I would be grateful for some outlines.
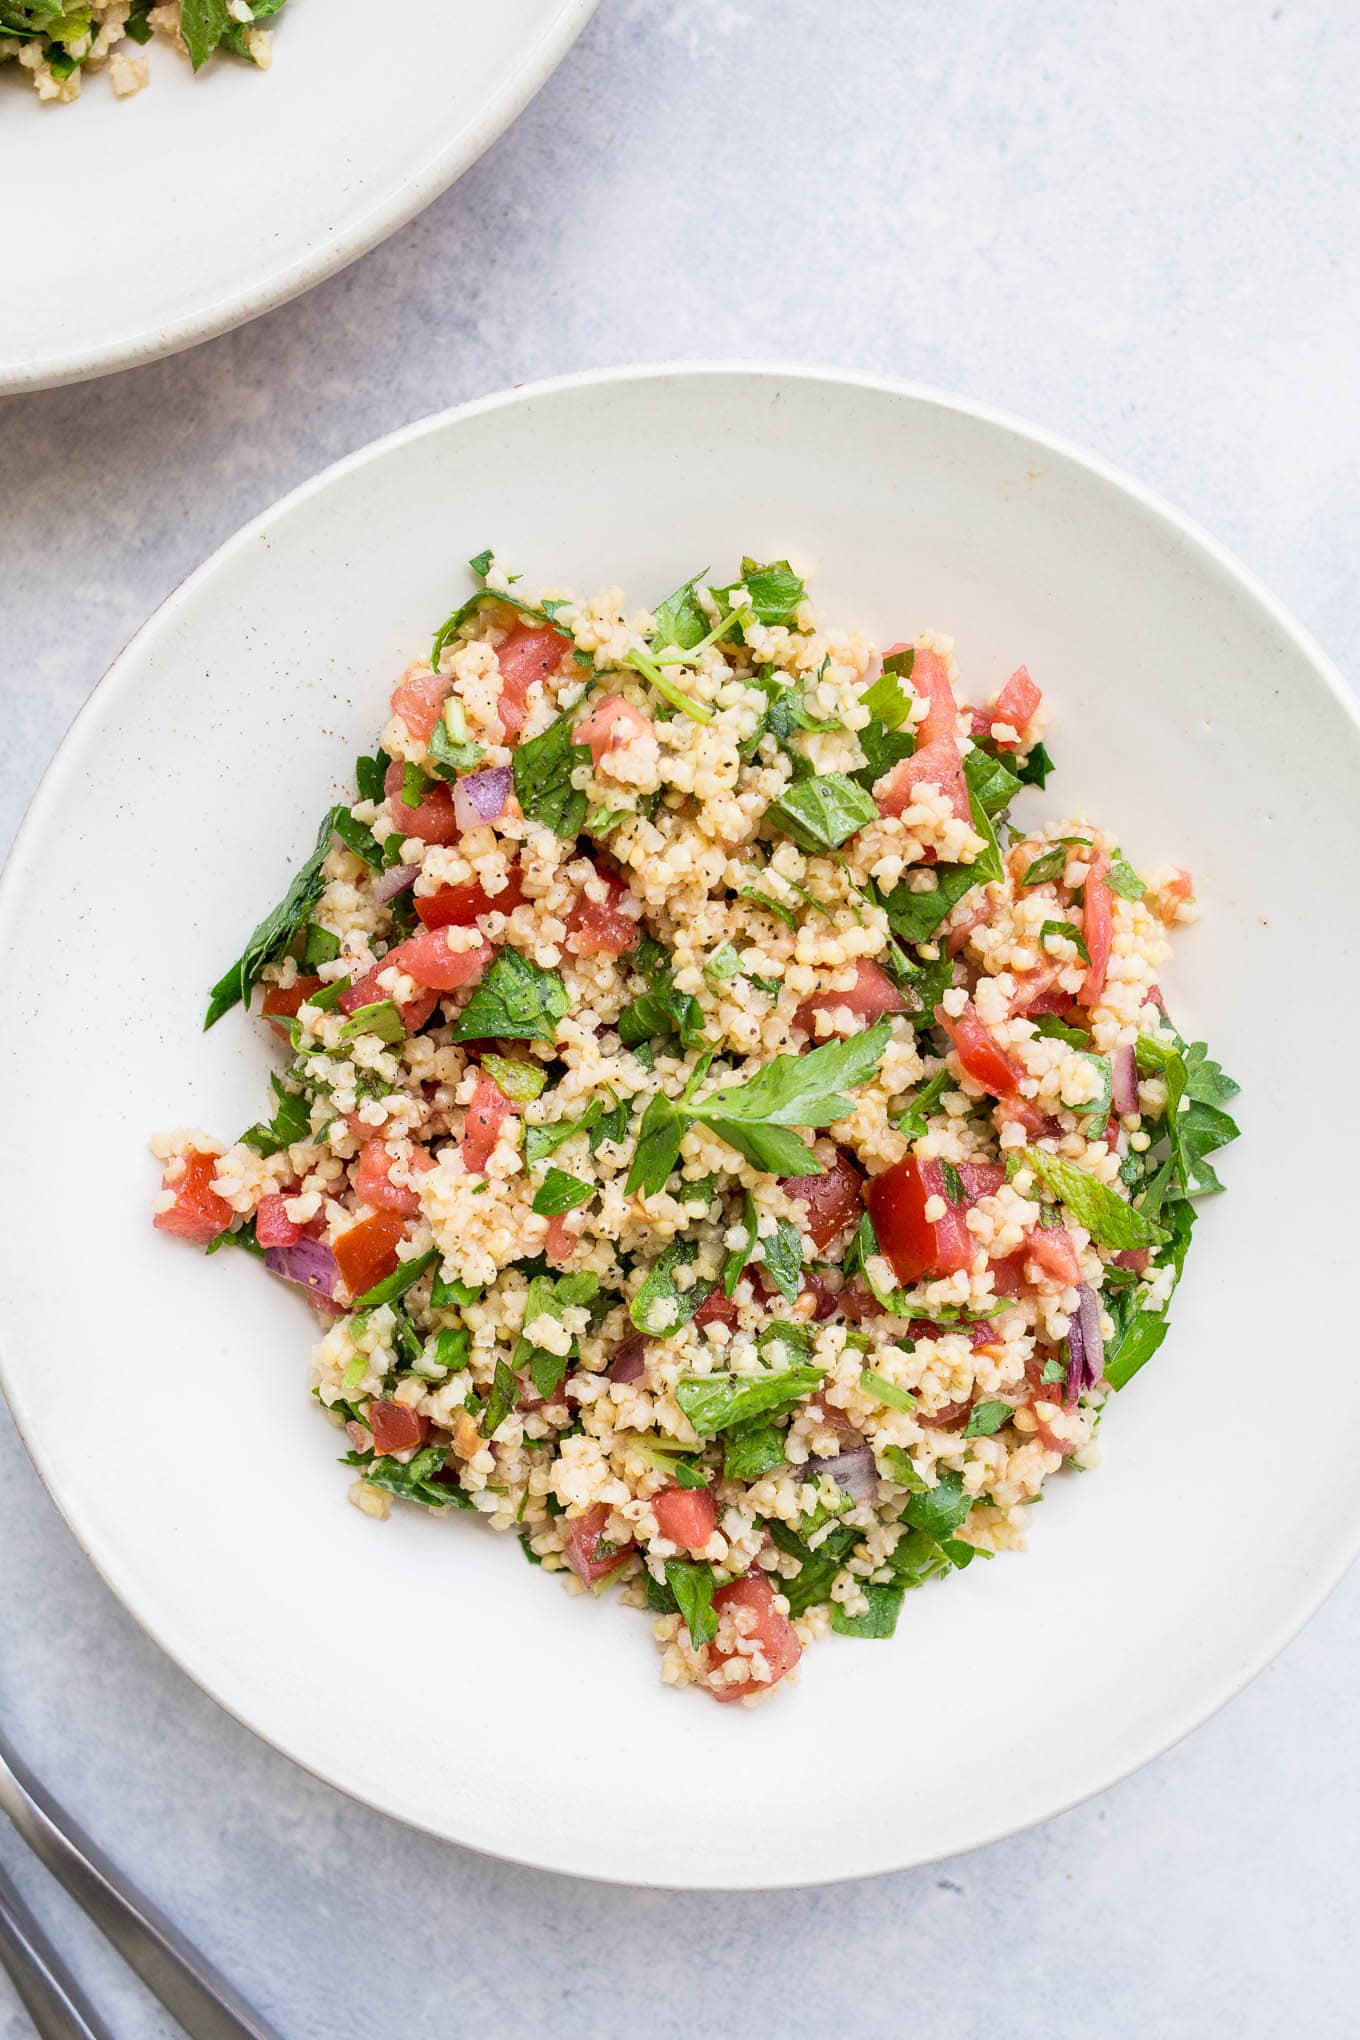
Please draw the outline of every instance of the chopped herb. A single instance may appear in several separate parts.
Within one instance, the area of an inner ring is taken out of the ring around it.
[[[1067,921],[1045,920],[1042,925],[1040,933],[1040,946],[1045,946],[1050,936],[1065,940],[1073,944],[1082,960],[1089,966],[1091,960],[1088,947],[1079,927]]]
[[[795,1619],[829,1598],[832,1586],[845,1561],[863,1534],[852,1526],[845,1525],[832,1530],[813,1549],[781,1521],[771,1520],[768,1527],[775,1543],[781,1551],[800,1560],[800,1570],[793,1578],[780,1580],[780,1590],[788,1601],[791,1614]]]
[[[974,1404],[962,1435],[965,1439],[992,1436],[1008,1422],[1014,1413],[1011,1405],[1001,1400],[988,1400]]]
[[[916,1408],[916,1396],[893,1383],[880,1373],[874,1370],[866,1369],[860,1374],[859,1387],[863,1393],[874,1398],[886,1406],[900,1412],[910,1412]]]
[[[668,1585],[687,1627],[692,1645],[698,1650],[713,1639],[717,1630],[717,1617],[713,1605],[715,1582],[712,1566],[701,1561],[672,1558],[665,1562],[665,1572]]]
[[[649,1102],[640,1124],[635,1151],[625,1186],[625,1194],[651,1196],[663,1190],[677,1164],[686,1123],[680,1108],[663,1093],[657,1092]]]
[[[1006,810],[1020,789],[1021,782],[1014,772],[997,757],[977,748],[965,760],[965,775],[972,795],[989,817],[995,817]]]
[[[924,1492],[927,1484],[917,1470],[906,1447],[889,1446],[883,1451],[882,1458],[887,1467],[889,1478],[896,1484],[914,1493]]]
[[[752,1482],[785,1462],[785,1432],[775,1423],[756,1421],[728,1429],[724,1442],[723,1474],[725,1478]]]
[[[559,1216],[585,1203],[595,1194],[596,1186],[585,1182],[555,1167],[550,1167],[533,1199],[531,1209],[535,1214],[546,1217]]]
[[[386,1043],[393,1044],[404,1039],[407,1031],[398,1005],[390,998],[357,1007],[341,1026],[340,1037],[348,1041],[364,1034],[374,1035]]]
[[[306,922],[324,887],[323,865],[339,816],[348,811],[338,806],[329,811],[321,825],[312,854],[293,879],[282,901],[253,931],[240,957],[212,988],[204,1028],[209,1028],[237,1003],[248,1000],[250,992],[266,965],[281,955]]]
[[[1147,889],[1125,857],[1121,850],[1116,849],[1110,861],[1106,876],[1106,882],[1110,890],[1125,900],[1136,902],[1144,897]]]
[[[514,1407],[519,1395],[519,1383],[514,1371],[502,1360],[498,1360],[495,1367],[492,1388],[482,1418],[480,1428],[483,1438],[491,1439]]]
[[[809,853],[834,849],[870,822],[878,820],[880,812],[868,792],[845,774],[831,772],[808,778],[788,788],[766,811],[765,820],[791,837],[798,847]]]
[[[715,983],[721,984],[738,973],[741,968],[740,956],[731,942],[725,942],[711,953],[704,965],[705,976]]]
[[[1060,880],[1067,864],[1067,847],[1077,845],[1090,848],[1090,840],[1078,837],[1064,837],[1058,839],[1054,847],[1048,850],[1030,864],[1020,881],[1022,886],[1029,887]]]
[[[1041,741],[1033,747],[1024,758],[1014,763],[1014,769],[1022,784],[1037,786],[1041,790],[1046,786],[1048,774],[1053,770],[1053,760]]]
[[[432,1249],[421,1256],[402,1262],[387,1276],[355,1299],[351,1307],[354,1312],[366,1312],[395,1301],[406,1293],[439,1260],[439,1250]]]
[[[868,1607],[864,1613],[849,1615],[842,1603],[833,1603],[831,1621],[833,1631],[843,1635],[864,1639],[881,1640],[889,1638],[894,1634],[906,1591],[904,1585],[865,1583],[860,1587]]]
[[[1062,1021],[1055,1015],[1046,1013],[1036,1017],[1033,1023],[1038,1036],[1062,1041],[1074,1047],[1085,1048],[1090,1040],[1089,1030],[1084,1027]]]
[[[807,1397],[821,1384],[823,1368],[800,1362],[785,1369],[762,1375],[737,1377],[726,1373],[683,1377],[674,1390],[678,1404],[699,1436],[709,1437],[754,1418],[788,1408]]]
[[[554,1039],[557,1023],[569,1013],[571,1001],[560,976],[539,966],[508,947],[498,953],[454,1026],[454,1040],[462,1041],[485,1038]]]
[[[649,937],[642,941],[633,960],[634,968],[647,980],[650,989],[631,1000],[621,1011],[617,1024],[620,1042],[629,1049],[648,1041],[660,1044],[675,1039],[684,1051],[694,1050],[704,1042],[703,1014],[698,1002],[692,995],[676,990],[670,957],[661,944]]]
[[[512,1102],[519,1104],[531,1102],[542,1094],[547,1080],[545,1071],[540,1064],[485,1053],[481,1058],[481,1066],[493,1079],[504,1096]]]
[[[779,1219],[773,1233],[760,1236],[759,1243],[763,1251],[763,1263],[772,1281],[789,1302],[795,1302],[801,1288],[801,1271],[803,1259],[802,1235],[799,1227],[789,1219]]]
[[[370,1450],[351,1452],[344,1456],[342,1463],[362,1468],[365,1482],[403,1499],[438,1508],[451,1506],[466,1509],[473,1508],[472,1498],[455,1482],[442,1482],[433,1477],[446,1469],[443,1449],[430,1445],[417,1453],[405,1464],[388,1455],[374,1455]]]
[[[431,1294],[431,1308],[438,1309],[452,1307],[465,1307],[480,1300],[485,1291],[483,1287],[471,1285],[457,1277],[446,1277],[440,1272],[434,1276]]]
[[[965,1205],[966,1199],[962,1181],[956,1168],[950,1160],[943,1158],[940,1163],[940,1171],[946,1197],[949,1203],[957,1207]]]
[[[248,1146],[263,1156],[269,1156],[310,1138],[310,1108],[307,1097],[286,1091],[277,1073],[271,1073],[269,1081],[277,1103],[272,1120],[266,1124],[256,1124],[240,1136],[240,1144]]]
[[[712,1284],[699,1281],[683,1291],[674,1280],[678,1271],[691,1265],[697,1253],[697,1243],[689,1239],[680,1239],[665,1249],[654,1264],[630,1305],[630,1315],[636,1328],[654,1339],[670,1338],[690,1321],[711,1290]]]
[[[321,964],[328,963],[338,958],[341,952],[340,939],[330,930],[314,922],[309,922],[305,930],[302,962],[309,971]]]
[[[427,754],[437,776],[447,782],[455,782],[460,775],[474,770],[486,757],[486,748],[468,739],[465,712],[456,697],[450,696],[440,717],[436,722],[427,747]]]
[[[946,1471],[940,1475],[936,1485],[912,1496],[903,1512],[904,1520],[913,1527],[940,1541],[950,1537],[966,1518],[972,1506],[974,1497],[964,1491],[962,1475],[956,1472]]]
[[[701,1102],[682,1107],[689,1118],[698,1120],[761,1169],[783,1177],[824,1173],[810,1149],[786,1129],[795,1126],[818,1128],[848,1116],[855,1108],[844,1092],[865,1083],[877,1068],[890,1038],[890,1025],[884,1021],[847,1041],[828,1043],[802,1056],[779,1055],[747,1081],[716,1092]]]
[[[349,849],[375,871],[384,868],[384,854],[370,828],[356,819],[347,807],[338,807],[334,811],[333,829]]]
[[[930,1117],[937,1110],[944,1092],[954,1087],[954,1081],[946,1068],[939,1071],[918,1090],[911,1105],[895,1122],[896,1130],[912,1141],[923,1138],[927,1132]]]
[[[740,891],[738,897],[750,900],[782,921],[791,928],[796,928],[798,919],[796,911],[788,906],[755,889],[748,888]]]
[[[518,744],[512,755],[512,768],[515,794],[526,817],[541,824],[563,840],[573,839],[582,831],[588,803],[585,793],[572,786],[573,770],[591,764],[590,746],[575,742],[570,715],[562,715],[539,736]]]
[[[1070,1212],[1098,1243],[1117,1251],[1133,1250],[1157,1244],[1166,1237],[1163,1229],[1101,1182],[1073,1164],[1035,1147],[1022,1150],[1022,1158],[1039,1180]]]

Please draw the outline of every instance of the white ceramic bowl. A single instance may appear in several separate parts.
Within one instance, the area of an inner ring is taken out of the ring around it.
[[[124,1602],[201,1684],[260,1734],[348,1792],[443,1836],[537,1864],[614,1880],[762,1887],[846,1877],[955,1852],[1046,1816],[1116,1779],[1204,1719],[1277,1651],[1342,1572],[1360,1533],[1352,1444],[1360,1414],[1350,1285],[1360,1104],[1335,1067],[1336,1031],[1357,1008],[1357,716],[1320,654],[1223,553],[1124,480],[1008,420],[915,390],[797,373],[679,369],[592,376],[500,396],[418,425],[340,464],[246,528],[165,603],[90,700],[37,797],[0,892],[0,943],[12,963],[0,1020],[8,1164],[0,1173],[0,1306],[6,1390],[33,1455],[78,1537]],[[966,688],[981,695],[1024,659],[1053,702],[1056,775],[1037,809],[1106,819],[1135,860],[1187,863],[1207,911],[1166,978],[1171,1011],[1241,1079],[1244,1138],[1224,1160],[1230,1191],[1207,1206],[1165,1348],[1108,1412],[1100,1471],[1056,1480],[1034,1518],[1031,1550],[912,1595],[893,1643],[825,1642],[807,1654],[797,1688],[750,1712],[663,1690],[646,1619],[609,1601],[572,1601],[503,1539],[407,1509],[377,1527],[348,1506],[338,1440],[305,1391],[311,1312],[243,1255],[207,1260],[151,1230],[147,1130],[188,1121],[231,1134],[256,1117],[272,1052],[264,1030],[239,1013],[202,1035],[204,992],[310,845],[317,820],[382,722],[392,680],[466,586],[462,561],[488,543],[517,560],[530,583],[619,584],[645,602],[694,571],[787,552],[809,575],[823,613],[891,639],[932,624],[955,633]]]
[[[45,387],[128,367],[194,343],[271,309],[343,267],[411,218],[478,158],[547,78],[593,11],[594,0],[407,0],[395,11],[362,0],[292,0],[275,26],[274,64],[267,76],[230,57],[217,57],[198,75],[158,36],[148,49],[152,82],[131,101],[116,100],[106,74],[90,74],[77,105],[45,107],[11,65],[0,67],[0,187],[7,191],[4,286],[0,290],[0,393]]]

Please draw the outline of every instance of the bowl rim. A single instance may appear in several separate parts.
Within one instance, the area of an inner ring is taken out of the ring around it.
[[[436,150],[385,197],[363,208],[355,219],[312,249],[200,308],[101,345],[85,342],[26,367],[0,367],[0,396],[52,389],[145,365],[221,335],[274,310],[335,275],[404,226],[465,174],[523,111],[557,69],[595,11],[600,0],[559,0],[559,16],[541,31],[518,66],[459,135]]]
[[[1249,595],[1319,676],[1359,735],[1360,704],[1330,657],[1245,564],[1190,517],[1105,459],[999,408],[907,379],[838,368],[737,360],[644,362],[578,371],[491,392],[417,419],[354,450],[302,482],[241,526],[163,598],[95,683],[43,772],[0,873],[0,934],[56,789],[59,766],[74,746],[81,723],[106,685],[132,669],[143,647],[165,629],[219,567],[229,564],[274,524],[342,478],[422,437],[437,435],[464,420],[542,398],[594,387],[701,377],[849,387],[924,404],[1017,435],[1044,453],[1059,456],[1115,488],[1166,525]],[[202,1677],[151,1627],[103,1561],[83,1523],[78,1496],[60,1496],[10,1394],[4,1328],[0,1325],[0,1386],[21,1440],[61,1518],[103,1582],[167,1657],[233,1719],[312,1776],[389,1818],[492,1858],[600,1883],[660,1889],[769,1890],[808,1888],[891,1874],[979,1849],[1054,1819],[1121,1782],[1186,1739],[1253,1681],[1299,1635],[1360,1554],[1360,1510],[1348,1540],[1322,1565],[1287,1617],[1177,1712],[1174,1725],[1151,1728],[1120,1757],[1115,1768],[1094,1769],[1044,1813],[983,1822],[947,1856],[905,1848],[891,1860],[810,1880],[794,1875],[717,1882],[694,1879],[666,1882],[591,1870],[451,1836],[440,1828],[400,1814],[333,1776],[295,1748],[268,1735]]]

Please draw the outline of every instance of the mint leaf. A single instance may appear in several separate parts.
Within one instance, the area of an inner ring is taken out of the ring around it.
[[[655,1339],[670,1338],[690,1321],[711,1290],[713,1284],[699,1281],[682,1291],[675,1279],[678,1271],[691,1265],[697,1254],[697,1243],[689,1239],[681,1239],[666,1248],[655,1263],[630,1305],[630,1315],[636,1329]]]
[[[725,1478],[753,1482],[785,1461],[785,1431],[774,1423],[755,1421],[729,1429],[724,1441],[723,1473]]]
[[[501,949],[474,990],[454,1029],[455,1041],[491,1038],[554,1039],[557,1023],[570,1011],[570,998],[558,973],[544,970],[513,949]]]
[[[1166,1236],[1164,1230],[1108,1187],[1072,1163],[1033,1147],[1023,1151],[1023,1159],[1041,1183],[1059,1200],[1098,1243],[1118,1252],[1158,1245]]]
[[[974,1404],[962,1435],[965,1439],[992,1436],[1008,1422],[1014,1413],[1011,1405],[1001,1400],[990,1400]]]
[[[879,811],[869,792],[845,774],[832,772],[809,777],[788,787],[766,810],[765,820],[785,833],[805,852],[813,853],[833,850],[869,823],[879,819]]]
[[[697,1434],[706,1438],[758,1416],[789,1408],[806,1398],[820,1385],[824,1369],[812,1364],[800,1363],[776,1372],[750,1377],[739,1377],[724,1373],[683,1377],[674,1390],[675,1398]]]
[[[584,792],[572,787],[572,770],[591,763],[590,747],[574,741],[572,717],[563,714],[539,736],[517,745],[511,757],[515,795],[526,817],[541,824],[562,839],[574,839],[583,827],[588,803]]]
[[[959,1472],[947,1471],[941,1473],[936,1484],[920,1493],[912,1495],[903,1512],[903,1520],[930,1537],[941,1541],[950,1536],[964,1522],[973,1504],[973,1497],[964,1491],[962,1476]]]
[[[954,1087],[954,1081],[946,1068],[940,1070],[917,1091],[910,1106],[895,1121],[896,1130],[912,1141],[923,1138],[928,1130],[930,1118],[938,1108],[944,1092]]]
[[[389,1455],[375,1455],[369,1450],[346,1453],[341,1463],[362,1468],[364,1482],[400,1498],[436,1508],[453,1507],[469,1509],[474,1506],[471,1497],[456,1483],[438,1482],[434,1476],[445,1469],[445,1453],[440,1447],[428,1446],[415,1454],[409,1462],[401,1463]]]
[[[715,1580],[712,1567],[704,1562],[672,1557],[664,1562],[666,1580],[688,1630],[691,1642],[696,1650],[711,1641],[717,1632],[717,1616],[713,1606]]]
[[[1110,861],[1106,876],[1106,881],[1109,889],[1123,899],[1135,902],[1143,897],[1147,889],[1120,850],[1116,849]]]
[[[841,1603],[833,1603],[831,1621],[833,1630],[842,1635],[864,1639],[880,1640],[890,1638],[894,1633],[906,1592],[902,1585],[867,1583],[861,1589],[868,1604],[866,1613],[850,1616]]]
[[[648,982],[649,990],[631,1000],[620,1013],[617,1028],[622,1045],[633,1049],[646,1040],[661,1044],[674,1038],[685,1052],[701,1046],[704,1040],[703,1013],[695,997],[676,990],[670,958],[662,945],[650,937],[645,937],[633,958],[633,966]]]
[[[785,560],[763,565],[745,556],[741,564],[741,581],[726,588],[710,591],[722,610],[733,608],[733,596],[738,587],[745,587],[754,617],[761,625],[795,627],[797,607],[806,599],[806,585]]]
[[[559,1216],[582,1205],[595,1195],[596,1187],[555,1167],[550,1167],[533,1199],[531,1209],[537,1215],[550,1217]]]
[[[664,1188],[676,1166],[685,1129],[685,1120],[680,1110],[665,1094],[658,1092],[649,1102],[639,1128],[637,1143],[625,1187],[626,1194],[632,1196],[640,1191],[645,1197],[658,1193]]]
[[[702,573],[689,579],[658,605],[654,613],[655,626],[651,641],[654,651],[673,647],[689,651],[709,633],[709,621],[697,598],[696,590],[703,577]]]
[[[761,1236],[765,1269],[776,1286],[789,1302],[795,1302],[801,1288],[801,1272],[803,1257],[802,1235],[799,1228],[790,1220],[780,1219],[773,1234]]]
[[[225,0],[181,0],[179,23],[181,35],[195,72],[203,66],[222,42],[233,22]]]

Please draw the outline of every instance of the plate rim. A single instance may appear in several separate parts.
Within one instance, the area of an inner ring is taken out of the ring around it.
[[[1133,499],[1237,583],[1311,666],[1360,737],[1360,702],[1320,644],[1242,561],[1187,514],[1101,456],[1005,410],[915,381],[838,368],[739,359],[640,363],[583,370],[494,391],[412,421],[346,454],[306,479],[243,524],[162,599],[95,683],[43,771],[0,872],[0,938],[49,804],[59,798],[56,782],[88,713],[107,702],[106,683],[123,684],[146,644],[173,622],[217,569],[228,565],[272,526],[349,474],[418,439],[439,434],[469,418],[579,389],[684,378],[733,379],[855,388],[944,410],[1016,435],[1036,448],[1069,461]],[[1057,1804],[994,1822],[984,1815],[948,1855],[904,1845],[860,1868],[836,1870],[812,1880],[798,1874],[740,1878],[651,1879],[574,1864],[553,1856],[469,1841],[393,1808],[349,1784],[261,1728],[180,1657],[137,1606],[135,1581],[125,1591],[86,1533],[78,1496],[63,1497],[49,1478],[42,1451],[16,1407],[6,1361],[6,1329],[0,1324],[0,1387],[20,1438],[51,1502],[101,1580],[162,1653],[224,1712],[305,1772],[385,1817],[490,1858],[598,1883],[648,1889],[713,1891],[810,1889],[906,1871],[980,1849],[1056,1818],[1120,1783],[1183,1741],[1245,1689],[1303,1630],[1360,1555],[1360,1508],[1348,1538],[1319,1568],[1287,1618],[1179,1711],[1173,1725],[1152,1729],[1127,1747],[1115,1764],[1092,1767]]]
[[[101,347],[82,344],[26,369],[0,363],[0,397],[64,387],[152,363],[218,337],[278,308],[342,271],[404,226],[459,180],[515,121],[558,68],[596,10],[600,0],[559,0],[560,13],[540,34],[503,86],[453,141],[436,150],[413,174],[401,179],[386,201],[368,205],[354,222],[334,236],[320,239],[315,250],[199,309]]]

